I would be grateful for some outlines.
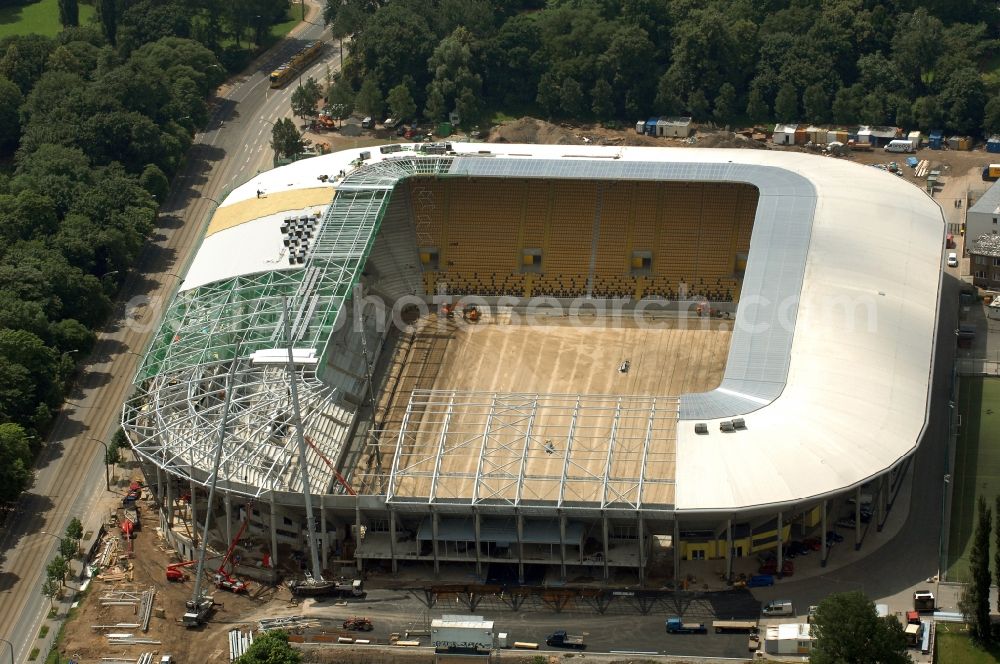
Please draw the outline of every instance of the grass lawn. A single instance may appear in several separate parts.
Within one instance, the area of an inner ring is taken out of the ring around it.
[[[972,642],[966,631],[966,626],[962,624],[938,623],[935,638],[935,661],[944,664],[1000,664],[1000,648],[994,647],[988,651],[981,648]]]
[[[968,573],[968,555],[974,528],[976,501],[980,495],[985,497],[990,508],[994,508],[996,496],[1000,493],[1000,379],[970,377],[961,379],[960,389],[959,412],[961,419],[955,457],[947,571],[949,581],[966,581]]]
[[[0,38],[12,35],[20,35],[34,33],[50,36],[55,36],[62,28],[58,20],[58,7],[57,0],[38,0],[14,6],[7,6],[0,8]],[[95,14],[94,6],[79,3],[79,21],[81,25],[87,25]]]

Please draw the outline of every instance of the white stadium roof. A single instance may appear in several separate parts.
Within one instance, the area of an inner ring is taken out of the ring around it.
[[[223,200],[178,295],[187,308],[168,311],[169,330],[151,350],[137,381],[190,367],[192,362],[208,363],[229,351],[208,352],[218,335],[197,348],[172,350],[197,310],[192,301],[221,283],[264,274],[280,276],[254,285],[261,290],[285,288],[293,299],[315,275],[289,280],[296,272],[319,269],[311,262],[290,266],[277,227],[289,216],[322,215],[321,239],[338,218],[333,192],[391,189],[402,176],[419,173],[486,176],[749,182],[760,190],[748,264],[725,376],[719,389],[702,395],[682,395],[677,438],[675,509],[681,512],[729,512],[750,507],[807,501],[863,483],[907,457],[920,441],[927,414],[935,340],[945,224],[939,206],[914,186],[888,173],[842,160],[784,151],[451,143],[448,156],[412,152],[422,146],[393,146],[394,152],[382,154],[378,148],[350,150],[305,160],[255,176]],[[314,335],[296,339],[296,348],[325,351],[318,325],[302,325]],[[239,355],[274,348],[277,331],[265,342],[235,346]],[[348,231],[337,230],[337,252],[320,251],[328,262],[343,254]],[[747,427],[731,433],[720,432],[719,422],[742,416]],[[354,238],[349,260],[362,263],[367,254]],[[275,318],[260,314],[245,325],[276,326]],[[342,292],[319,308],[337,314]],[[178,459],[209,456],[173,449]],[[146,457],[154,461],[168,455],[152,447]],[[274,479],[256,484],[277,490],[284,487]],[[351,266],[340,279],[353,282],[358,277]],[[708,435],[694,433],[698,422],[708,423]]]

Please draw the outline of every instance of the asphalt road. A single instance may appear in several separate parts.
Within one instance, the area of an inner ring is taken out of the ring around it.
[[[73,516],[80,518],[88,530],[97,528],[115,497],[105,492],[102,441],[108,441],[119,424],[121,406],[129,391],[138,363],[164,308],[177,287],[216,203],[234,187],[271,166],[270,122],[291,115],[289,100],[294,83],[279,91],[270,90],[267,75],[309,39],[329,38],[322,25],[308,22],[299,25],[285,41],[259,60],[251,71],[220,90],[205,130],[197,134],[183,171],[176,176],[168,199],[161,209],[158,225],[136,268],[125,280],[113,319],[99,335],[95,349],[79,368],[77,385],[64,404],[37,462],[35,482],[18,503],[16,515],[0,537],[0,634],[13,644],[15,663],[26,662],[32,648],[45,645],[37,636],[48,610],[48,600],[40,594],[47,564],[58,551],[58,537]],[[339,50],[328,46],[323,57],[305,73],[321,79],[328,64],[339,66]],[[307,19],[320,20],[317,5],[312,5]],[[6,660],[6,645],[0,642],[0,657]]]

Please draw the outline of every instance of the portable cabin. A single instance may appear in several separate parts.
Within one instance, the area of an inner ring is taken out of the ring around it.
[[[928,142],[928,146],[930,149],[939,150],[943,148],[943,132],[940,130],[933,130],[929,133]]]
[[[987,140],[986,147],[986,151],[990,153],[1000,153],[1000,136],[992,136]]]
[[[776,145],[795,145],[795,137],[798,126],[794,124],[788,125],[776,124],[772,136],[772,143]]]
[[[922,146],[923,136],[919,130],[910,131],[907,135],[907,138],[913,146],[914,150],[919,150]]]

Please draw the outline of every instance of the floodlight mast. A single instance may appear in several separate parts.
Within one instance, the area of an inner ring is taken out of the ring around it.
[[[283,321],[284,331],[287,341],[287,369],[289,376],[293,416],[300,459],[300,468],[305,501],[307,524],[306,530],[310,554],[313,579],[318,582],[322,581],[321,568],[314,533],[314,516],[312,502],[305,437],[298,396],[292,344],[293,344],[289,320],[288,298],[283,296]]]

